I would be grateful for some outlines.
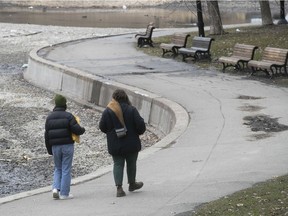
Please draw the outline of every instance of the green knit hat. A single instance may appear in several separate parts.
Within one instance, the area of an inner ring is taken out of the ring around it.
[[[66,107],[66,102],[67,102],[65,97],[61,95],[57,94],[55,97],[55,106],[58,107]]]

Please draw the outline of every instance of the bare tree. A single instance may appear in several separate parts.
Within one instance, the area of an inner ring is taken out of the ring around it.
[[[208,13],[209,13],[210,25],[210,34],[213,35],[220,35],[224,33],[224,31],[220,14],[220,12],[219,8],[218,1],[207,1]]]
[[[262,25],[273,25],[273,22],[271,13],[269,0],[260,0],[259,2],[261,11],[262,21]]]

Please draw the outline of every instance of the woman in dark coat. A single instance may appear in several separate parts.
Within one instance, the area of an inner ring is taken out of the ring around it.
[[[107,139],[108,151],[112,156],[114,164],[113,170],[114,180],[117,188],[117,192],[116,196],[121,197],[126,195],[122,187],[124,166],[126,160],[127,170],[127,175],[129,186],[129,191],[133,191],[142,188],[144,182],[136,182],[136,164],[138,156],[138,153],[141,149],[141,142],[139,136],[145,132],[146,128],[144,120],[140,115],[136,108],[132,106],[126,93],[122,89],[118,89],[113,92],[112,99],[107,106],[102,115],[99,125],[100,130],[107,135]]]

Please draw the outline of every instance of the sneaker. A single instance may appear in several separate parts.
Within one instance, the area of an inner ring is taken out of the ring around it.
[[[52,195],[54,199],[59,199],[59,193],[58,189],[53,189],[52,191]]]
[[[126,196],[126,194],[123,189],[122,186],[117,186],[117,190],[116,197],[121,197]]]
[[[130,183],[129,187],[129,191],[131,192],[139,189],[143,187],[144,183],[142,182],[136,182],[134,183]]]
[[[74,198],[72,194],[68,194],[70,195],[61,195],[59,196],[60,200],[64,200],[73,199]]]

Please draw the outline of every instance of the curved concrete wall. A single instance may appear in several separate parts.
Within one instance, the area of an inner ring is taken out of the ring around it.
[[[65,96],[78,102],[84,104],[96,105],[105,108],[111,99],[112,94],[115,89],[120,88],[125,89],[132,103],[139,111],[145,122],[153,126],[167,136],[154,146],[162,147],[168,145],[178,137],[187,127],[189,119],[187,112],[182,107],[175,103],[159,96],[143,90],[108,80],[104,78],[94,75],[85,73],[77,69],[71,68],[42,58],[37,54],[45,48],[32,50],[29,57],[28,68],[24,73],[24,78],[33,84],[45,89],[55,92],[60,93]]]

